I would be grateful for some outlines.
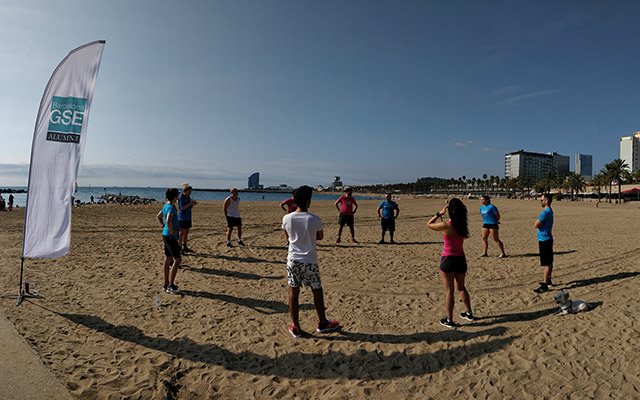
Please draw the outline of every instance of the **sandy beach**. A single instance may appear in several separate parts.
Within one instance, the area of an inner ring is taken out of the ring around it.
[[[183,295],[161,294],[161,307],[155,305],[156,292],[162,289],[162,239],[155,217],[161,206],[86,206],[73,209],[71,254],[57,259],[25,259],[25,280],[37,283],[43,299],[28,300],[16,308],[14,300],[1,299],[0,308],[75,399],[245,399],[249,398],[394,399],[455,398],[526,399],[640,398],[640,317],[636,294],[640,289],[640,232],[636,227],[640,214],[640,202],[617,205],[589,202],[554,202],[555,283],[550,293],[533,293],[542,277],[534,223],[541,210],[538,201],[494,199],[502,215],[500,234],[509,258],[499,259],[496,245],[490,240],[488,258],[481,258],[481,220],[478,200],[466,200],[472,236],[464,243],[469,266],[467,284],[477,322],[454,319],[462,325],[454,330],[441,327],[437,321],[444,316],[444,292],[437,267],[442,249],[441,235],[426,228],[426,220],[444,205],[441,199],[401,198],[395,245],[377,245],[380,233],[376,210],[379,200],[360,201],[356,219],[356,243],[335,244],[338,215],[332,201],[313,201],[310,211],[323,218],[325,238],[317,248],[328,317],[341,322],[342,330],[328,334],[315,333],[316,317],[309,288],[301,291],[301,325],[311,336],[296,340],[289,335],[288,294],[285,262],[287,251],[281,227],[282,211],[276,202],[242,202],[245,247],[225,248],[225,224],[221,202],[200,203],[194,210],[189,246],[197,252],[184,258],[176,280]],[[0,285],[4,294],[17,292],[24,218],[24,208],[2,213]],[[567,289],[573,299],[594,303],[597,308],[577,315],[555,316],[554,294]],[[464,310],[456,296],[455,315]]]

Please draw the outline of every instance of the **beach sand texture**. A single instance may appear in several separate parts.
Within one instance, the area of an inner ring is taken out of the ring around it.
[[[281,229],[282,212],[277,202],[241,202],[246,247],[225,248],[225,224],[221,202],[200,203],[194,210],[189,246],[197,252],[184,258],[176,280],[184,295],[161,294],[162,306],[155,306],[155,294],[162,286],[162,242],[155,216],[162,206],[85,206],[73,210],[71,254],[57,259],[25,259],[25,279],[37,282],[44,299],[28,300],[16,308],[14,300],[1,299],[0,308],[76,399],[241,399],[254,398],[397,399],[452,398],[527,399],[640,398],[639,292],[640,206],[637,202],[618,206],[602,203],[597,210],[594,202],[554,202],[555,267],[551,292],[539,295],[532,292],[542,277],[533,223],[542,209],[536,200],[494,200],[502,215],[500,234],[509,257],[499,260],[497,247],[490,238],[489,258],[477,258],[481,251],[480,201],[466,199],[472,236],[464,243],[469,265],[467,284],[477,322],[468,322],[457,317],[463,309],[456,292],[455,316],[460,328],[453,330],[438,325],[444,314],[444,292],[437,267],[442,249],[441,234],[426,229],[426,220],[443,206],[443,200],[402,198],[396,234],[397,245],[379,245],[379,224],[376,212],[377,200],[361,201],[355,219],[357,244],[348,243],[348,228],[337,246],[337,212],[332,201],[313,201],[310,211],[323,218],[325,238],[319,245],[319,260],[328,317],[340,321],[343,330],[328,334],[315,334],[316,318],[310,289],[301,291],[301,325],[311,336],[294,340],[287,330],[289,323],[285,239]],[[24,209],[2,213],[0,283],[4,293],[15,292],[19,275]],[[573,315],[555,316],[554,294],[568,289],[572,298],[596,304],[595,310]]]

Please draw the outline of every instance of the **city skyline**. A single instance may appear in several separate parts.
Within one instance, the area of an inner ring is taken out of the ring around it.
[[[367,1],[307,3],[280,1],[158,3],[147,0],[100,3],[66,0],[63,14],[58,4],[40,0],[17,3],[0,1],[0,36],[5,44],[0,51],[0,117],[4,121],[0,151],[0,186],[26,186],[35,118],[44,87],[56,66],[73,48],[101,38],[106,42],[88,125],[86,145],[78,185],[173,187],[185,182],[204,188],[244,187],[252,171],[292,186],[327,184],[338,174],[348,185],[369,185],[387,182],[414,182],[421,177],[504,176],[504,155],[519,148],[534,152],[593,154],[593,172],[619,156],[619,138],[640,130],[637,64],[640,44],[631,39],[639,34],[640,3],[630,2],[551,1],[474,3],[442,1],[416,2]]]

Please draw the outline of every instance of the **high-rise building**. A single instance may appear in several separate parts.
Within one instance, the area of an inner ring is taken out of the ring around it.
[[[639,158],[640,154],[640,132],[635,132],[633,136],[623,137],[620,138],[620,157],[630,168],[630,172],[634,172],[640,168],[640,162]]]
[[[248,179],[248,188],[251,189],[260,189],[261,187],[261,185],[259,183],[259,172],[254,172]]]
[[[550,154],[553,158],[552,165],[553,163],[553,169],[557,174],[561,176],[565,176],[569,175],[570,171],[570,156],[564,156],[554,152],[551,152],[546,154]]]
[[[575,153],[575,173],[582,176],[585,179],[589,180],[593,179],[593,171],[592,167],[593,163],[593,159],[592,155],[583,154],[579,153]]]
[[[342,181],[340,180],[340,176],[334,176],[334,179],[330,186],[335,192],[336,188],[342,187],[343,185]]]
[[[534,179],[538,178],[545,174],[546,172],[554,170],[553,162],[554,158],[551,154],[546,154],[527,152],[519,149],[518,151],[506,154],[505,157],[505,178],[514,178],[522,176]]]

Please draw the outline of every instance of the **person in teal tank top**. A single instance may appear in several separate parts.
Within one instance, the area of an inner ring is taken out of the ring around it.
[[[176,209],[179,192],[177,188],[171,188],[166,190],[166,196],[167,202],[163,207],[161,211],[157,214],[156,218],[163,228],[162,234],[164,246],[164,254],[165,254],[163,267],[164,279],[164,291],[171,294],[179,294],[180,292],[177,285],[175,284],[175,280],[178,268],[181,262],[181,254],[179,240],[179,225],[177,207]]]

